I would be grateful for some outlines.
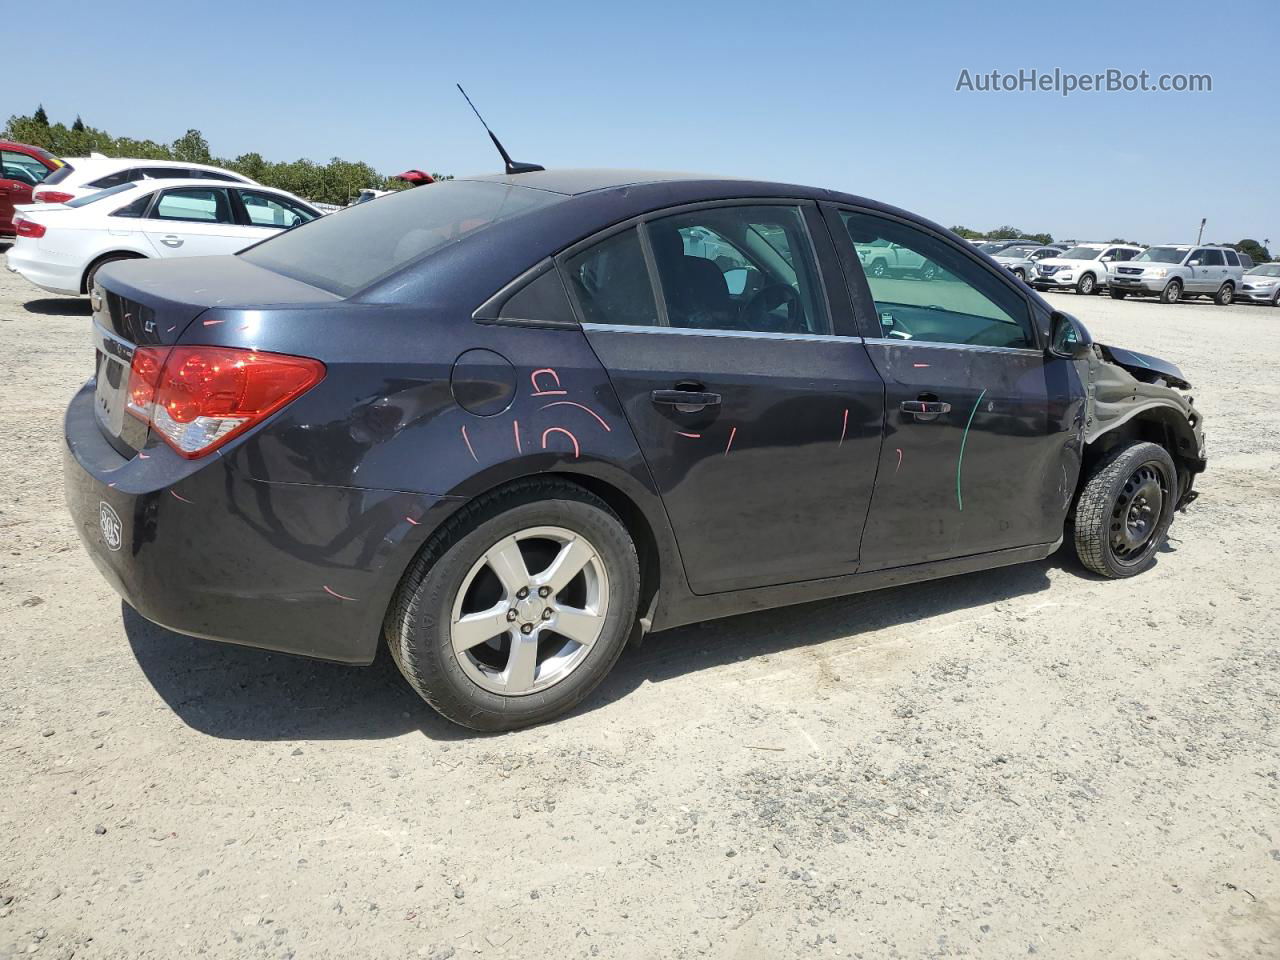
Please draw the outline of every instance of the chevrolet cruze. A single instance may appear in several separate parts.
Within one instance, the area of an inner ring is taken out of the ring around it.
[[[639,635],[699,620],[1047,557],[1068,537],[1088,570],[1117,578],[1147,570],[1205,463],[1202,424],[1181,371],[1161,359],[1095,343],[1080,322],[1053,310],[996,263],[945,229],[901,210],[840,192],[771,183],[640,172],[539,170],[431,184],[318,219],[232,256],[109,264],[92,289],[95,372],[66,411],[66,494],[80,534],[100,571],[143,616],[187,634],[362,665],[385,643],[409,683],[446,718],[480,730],[507,729],[551,719],[582,701]],[[857,251],[890,244],[937,269],[871,277]]]

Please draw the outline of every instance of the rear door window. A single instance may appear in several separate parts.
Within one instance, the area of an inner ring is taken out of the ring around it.
[[[566,260],[569,284],[579,304],[584,322],[636,326],[659,326],[658,313],[651,280],[637,228],[634,227],[605,239]]]
[[[230,224],[235,222],[226,189],[221,188],[181,188],[164,191],[150,215],[151,219]]]
[[[15,151],[4,150],[0,152],[0,174],[4,179],[15,180],[29,186],[34,186],[44,181],[50,172],[37,158]]]
[[[1240,261],[1237,255],[1234,251],[1227,250],[1222,252],[1226,259],[1227,264],[1234,267],[1240,265]]]

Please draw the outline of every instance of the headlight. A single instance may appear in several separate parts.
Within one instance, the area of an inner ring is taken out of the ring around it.
[[[1164,278],[1168,273],[1167,268],[1150,268],[1145,271],[1146,275],[1155,278]]]

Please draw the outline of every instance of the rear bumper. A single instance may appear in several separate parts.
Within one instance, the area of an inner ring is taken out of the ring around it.
[[[188,462],[161,444],[127,459],[104,440],[94,415],[92,380],[72,400],[65,418],[64,478],[67,504],[79,535],[95,565],[115,590],[144,617],[172,630],[195,636],[354,664],[370,663],[376,654],[383,617],[401,575],[428,534],[459,501],[401,492],[261,481],[246,476],[219,455]]]
[[[17,243],[6,254],[6,266],[10,271],[18,273],[35,285],[49,292],[68,295],[80,295],[81,265],[56,262],[38,257],[29,249],[27,244]]]

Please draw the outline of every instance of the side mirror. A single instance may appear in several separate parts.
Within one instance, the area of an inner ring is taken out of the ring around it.
[[[1192,267],[1196,267],[1200,265],[1201,261],[1197,260],[1192,260],[1188,262],[1187,266]]]
[[[1100,262],[1105,263],[1112,262],[1113,258],[1109,256],[1104,256],[1100,258]]]
[[[1054,311],[1050,317],[1050,328],[1049,353],[1055,356],[1071,359],[1079,359],[1087,354],[1093,342],[1089,332],[1076,320],[1070,315],[1061,311]]]

